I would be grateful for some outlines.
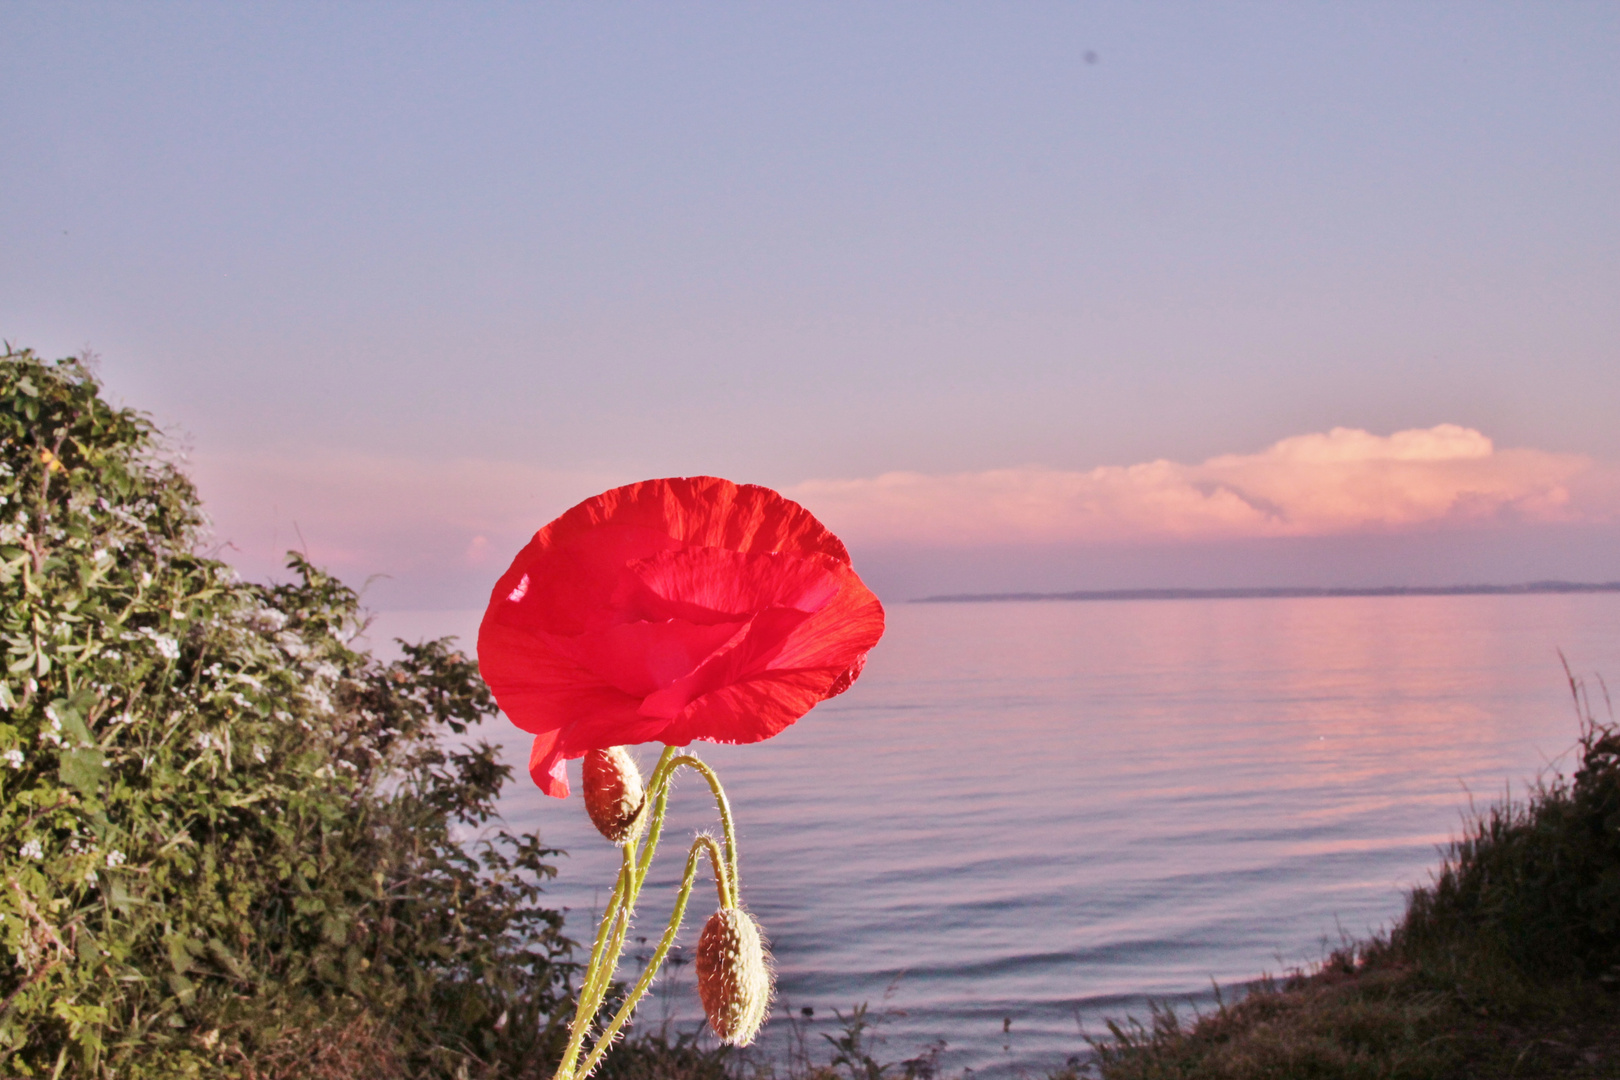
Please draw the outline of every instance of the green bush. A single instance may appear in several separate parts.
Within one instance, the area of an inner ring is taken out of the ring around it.
[[[1531,980],[1549,977],[1597,978],[1611,984],[1620,982],[1620,729],[1596,722],[1580,682],[1570,680],[1583,721],[1578,765],[1571,779],[1559,777],[1538,785],[1527,801],[1504,800],[1470,823],[1467,834],[1453,845],[1432,886],[1415,892],[1391,943],[1396,953],[1418,962],[1453,966],[1462,959],[1502,963]]]
[[[78,361],[50,363],[8,348],[0,359],[0,620],[6,663],[0,698],[0,1072],[29,1076],[324,1075],[526,1076],[546,1073],[571,972],[559,913],[541,906],[540,883],[554,872],[537,838],[502,831],[493,804],[509,772],[489,745],[455,739],[495,710],[473,664],[446,640],[403,647],[403,659],[385,664],[352,644],[363,625],[356,593],[294,556],[295,585],[243,584],[226,565],[197,554],[203,522],[194,488],[166,458],[151,422],[102,400],[95,377]]]

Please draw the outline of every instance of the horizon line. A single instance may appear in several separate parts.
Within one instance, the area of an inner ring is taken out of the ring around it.
[[[1090,601],[1254,599],[1547,594],[1574,594],[1620,592],[1620,581],[1586,583],[1551,580],[1510,585],[1327,587],[1173,588],[1144,588],[1055,592],[1028,592],[945,594],[911,599],[907,603],[975,603],[1029,601]]]

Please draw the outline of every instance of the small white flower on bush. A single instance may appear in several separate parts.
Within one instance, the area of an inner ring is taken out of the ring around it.
[[[20,770],[23,766],[25,760],[23,753],[20,749],[13,748],[5,752],[3,756],[6,763],[9,767],[15,770]]]
[[[106,864],[109,869],[115,869],[123,865],[126,861],[126,857],[124,853],[115,849],[108,852],[106,856]]]
[[[63,744],[61,722],[53,706],[47,706],[45,710],[45,716],[49,723],[48,727],[42,728],[39,735],[40,742],[44,744],[59,747]]]
[[[169,660],[176,660],[179,656],[179,644],[174,638],[163,635],[153,635],[153,644],[160,655]]]
[[[260,608],[250,614],[248,620],[250,627],[262,633],[276,633],[286,626],[286,616],[281,612],[271,608]]]
[[[44,856],[43,848],[41,842],[37,838],[29,841],[21,847],[20,854],[25,858],[37,860],[42,860]]]

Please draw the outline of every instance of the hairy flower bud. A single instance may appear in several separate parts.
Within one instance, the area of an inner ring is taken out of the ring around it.
[[[752,1042],[768,1013],[772,991],[772,974],[757,925],[751,915],[737,908],[726,908],[716,912],[706,923],[699,940],[695,962],[700,997],[711,1028],[722,1042],[745,1046]]]
[[[592,750],[585,755],[582,767],[585,805],[591,820],[601,834],[615,844],[621,844],[628,838],[631,826],[643,800],[644,791],[641,776],[634,761],[621,745],[602,750]]]

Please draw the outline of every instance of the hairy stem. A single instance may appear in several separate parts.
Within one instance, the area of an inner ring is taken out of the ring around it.
[[[587,1076],[599,1062],[638,1003],[650,987],[668,953],[681,926],[698,870],[700,851],[708,854],[723,904],[724,898],[721,876],[723,869],[719,847],[710,836],[698,836],[689,851],[683,876],[670,919],[655,951],[645,970],[597,1041],[581,1067],[580,1075]]]
[[[708,855],[721,908],[736,908],[739,899],[738,856],[735,828],[728,799],[715,772],[697,757],[666,746],[649,780],[638,816],[622,849],[622,862],[612,897],[603,913],[570,1028],[570,1038],[553,1080],[576,1080],[587,1075],[597,1065],[656,976],[680,928],[695,879],[700,852]],[[651,867],[665,819],[672,777],[683,765],[701,773],[711,789],[722,824],[724,848],[708,835],[697,836],[688,852],[687,865],[668,926],[644,972],[583,1060],[579,1061],[587,1035],[612,984],[637,899]]]
[[[575,1066],[587,1032],[604,995],[617,961],[617,950],[613,949],[612,963],[603,963],[609,952],[609,941],[616,939],[622,942],[623,934],[618,927],[627,921],[633,877],[630,871],[630,851],[627,845],[614,891],[603,914],[577,1001],[575,1014],[570,1026],[570,1038],[553,1080],[570,1080],[575,1074]]]
[[[727,900],[722,903],[722,907],[736,907],[739,898],[738,851],[734,823],[728,799],[718,777],[710,766],[693,754],[663,757],[653,775],[649,790],[658,789],[662,793],[676,770],[684,765],[699,772],[707,782],[715,799],[723,830],[727,870],[725,886]]]

